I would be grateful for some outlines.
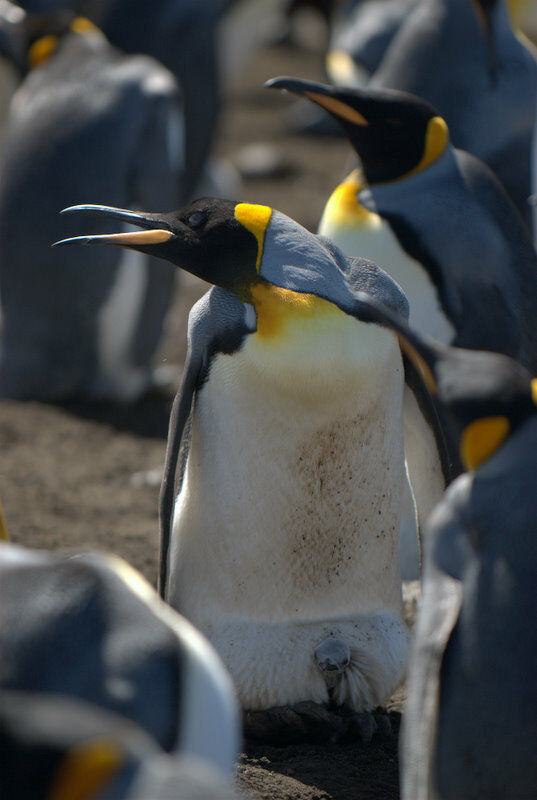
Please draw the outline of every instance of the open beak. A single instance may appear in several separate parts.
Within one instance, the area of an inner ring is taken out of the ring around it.
[[[286,77],[279,77],[268,80],[264,85],[265,88],[273,88],[294,93],[301,96],[305,96],[337,118],[364,127],[370,125],[365,116],[336,96],[338,90],[331,86],[301,79]]]
[[[137,248],[144,246],[159,244],[176,238],[161,215],[140,213],[106,206],[86,204],[69,207],[61,211],[62,214],[69,213],[87,212],[119,220],[146,229],[141,231],[71,237],[56,242],[51,246],[56,246],[74,243],[89,245],[112,245]]]

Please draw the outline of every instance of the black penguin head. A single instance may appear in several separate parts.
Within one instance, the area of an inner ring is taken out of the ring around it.
[[[402,349],[415,366],[436,403],[447,411],[452,435],[456,437],[462,462],[466,469],[475,469],[496,452],[509,435],[531,416],[537,415],[537,380],[519,363],[502,354],[451,347],[439,344],[418,334],[409,327],[403,319],[364,293],[359,293],[358,299],[369,311],[369,320],[390,327],[398,336]]]
[[[178,211],[165,213],[141,213],[101,206],[90,205],[76,206],[66,209],[61,213],[90,212],[133,224],[145,229],[137,232],[75,237],[55,243],[59,245],[74,242],[92,245],[112,245],[125,247],[164,259],[208,282],[233,292],[243,301],[249,301],[249,289],[261,280],[258,270],[263,244],[264,233],[272,212],[268,206],[241,203],[211,198],[201,198]]]
[[[59,7],[53,10],[36,13],[30,13],[8,0],[3,0],[0,6],[0,53],[10,61],[23,77],[32,69],[45,62],[56,50],[62,38],[72,33],[85,34],[91,31],[100,33],[94,24],[85,18],[76,16],[74,10]]]
[[[306,97],[329,112],[342,127],[360,158],[367,181],[371,184],[395,180],[421,170],[436,160],[445,150],[449,141],[447,125],[430,104],[411,94],[390,89],[345,89],[293,78],[282,77],[269,80],[264,86],[290,91]]]

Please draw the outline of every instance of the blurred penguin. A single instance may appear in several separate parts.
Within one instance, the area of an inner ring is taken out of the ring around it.
[[[0,193],[0,288],[3,318],[2,347],[0,355],[0,394],[6,398],[43,400],[90,399],[134,401],[159,382],[152,364],[174,288],[174,270],[138,254],[116,255],[94,258],[89,251],[76,257],[50,250],[49,243],[59,229],[57,211],[83,194],[99,200],[105,193],[122,205],[157,203],[161,207],[174,207],[184,195],[183,115],[176,81],[166,69],[147,56],[126,57],[113,48],[94,24],[65,10],[51,15],[26,15],[9,29],[13,62],[29,71],[13,99],[5,132]],[[95,230],[104,230],[97,220]]]
[[[2,673],[0,680],[2,691],[24,693],[30,698],[55,697],[62,711],[62,698],[80,704],[92,703],[96,711],[119,716],[140,730],[156,751],[201,761],[231,777],[239,741],[238,712],[232,683],[214,650],[195,628],[164,604],[139,573],[119,558],[97,553],[52,554],[3,543],[0,547],[0,576]],[[85,713],[76,730],[62,725],[60,716],[56,729],[48,729],[52,739],[55,732],[69,737],[64,747],[75,746],[77,736],[84,736],[84,722],[92,718]],[[0,714],[6,714],[3,701]],[[23,726],[27,713],[19,722]]]
[[[537,470],[537,380],[522,366],[504,355],[442,346],[420,336],[377,301],[362,294],[361,299],[370,310],[371,319],[396,331],[404,349],[410,354],[438,404],[467,471],[452,484],[431,517],[424,547],[423,592],[409,668],[409,689],[402,731],[401,762],[402,796],[405,800],[476,800],[483,798],[526,800],[534,796],[537,779],[535,744],[537,737],[537,655],[535,574],[537,569],[535,478]]]
[[[113,45],[130,54],[146,53],[161,62],[174,76],[181,89],[184,107],[185,149],[183,184],[183,198],[199,195],[197,186],[214,142],[222,92],[220,73],[219,33],[222,19],[235,0],[204,0],[202,10],[199,0],[152,0],[151,4],[143,0],[75,0],[78,10],[93,21],[104,33]]]
[[[527,225],[531,226],[531,211],[528,201],[531,190],[531,146],[534,129],[537,97],[537,62],[535,49],[528,40],[516,36],[511,27],[508,12],[503,0],[421,0],[393,40],[370,83],[370,87],[398,89],[413,93],[432,103],[448,124],[454,145],[479,157],[494,170],[510,195]]]
[[[381,62],[388,47],[418,0],[352,0],[337,4],[332,26],[329,46],[326,58],[326,71],[331,82],[335,85],[357,88],[366,85]]]
[[[0,691],[0,766],[4,796],[25,800],[60,797],[81,800],[149,800],[232,800],[236,795],[232,790],[228,776],[205,760],[179,754],[166,754],[149,735],[134,723],[121,716],[75,698],[44,693],[8,691]]]

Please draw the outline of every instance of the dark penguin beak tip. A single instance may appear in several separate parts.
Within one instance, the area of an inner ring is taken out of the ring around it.
[[[143,246],[160,244],[176,237],[164,220],[160,219],[158,214],[148,214],[133,212],[128,210],[105,206],[88,204],[69,207],[62,210],[61,214],[69,213],[88,212],[120,220],[146,229],[141,231],[71,237],[56,242],[51,246],[57,246],[74,243],[86,245],[111,245],[136,248]]]
[[[303,79],[282,76],[274,78],[265,81],[264,88],[279,89],[283,91],[291,92],[300,95],[311,93],[321,94],[330,96],[332,92],[332,87],[326,85]]]
[[[168,227],[168,224],[162,219],[162,215],[142,212],[136,212],[129,210],[101,205],[89,204],[82,204],[68,207],[60,211],[60,214],[69,214],[83,212],[120,220],[140,227],[149,228],[154,228],[156,222],[161,227]]]

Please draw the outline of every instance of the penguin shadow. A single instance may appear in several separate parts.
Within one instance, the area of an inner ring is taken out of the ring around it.
[[[108,425],[119,432],[128,433],[143,437],[161,439],[166,440],[168,433],[168,427],[173,397],[173,392],[155,391],[147,394],[135,402],[127,404],[108,401],[64,401],[56,404],[67,413],[80,419],[89,420]]]

